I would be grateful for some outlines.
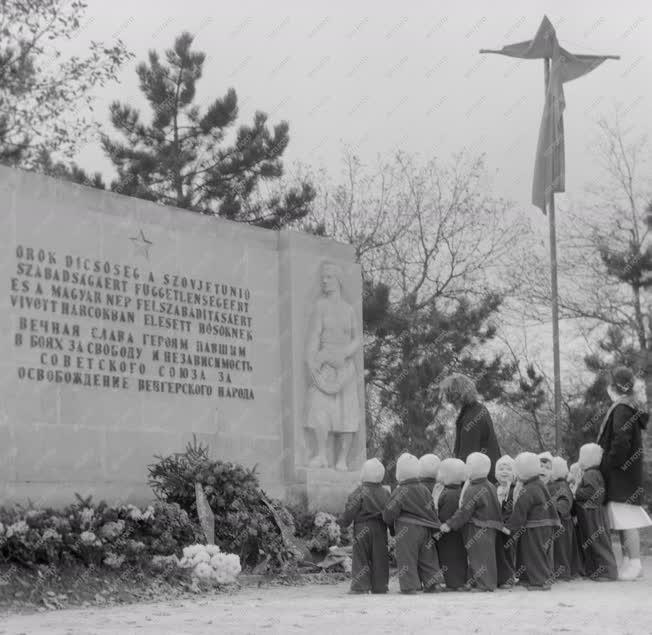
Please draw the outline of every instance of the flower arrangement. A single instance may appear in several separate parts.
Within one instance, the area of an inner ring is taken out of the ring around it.
[[[217,545],[210,545],[196,544],[183,548],[183,558],[179,562],[179,567],[191,569],[192,576],[201,580],[211,580],[223,585],[234,583],[241,570],[240,560],[236,554],[223,553]]]
[[[101,546],[102,542],[96,536],[93,532],[89,531],[85,531],[80,534],[80,540],[84,545],[93,546]]]
[[[334,516],[325,512],[319,512],[315,515],[314,522],[314,528],[312,537],[308,544],[308,548],[316,552],[327,552],[330,547],[339,545],[341,537],[341,529]]]
[[[100,529],[100,534],[101,538],[111,541],[116,539],[125,532],[125,521],[121,519],[116,521],[109,521],[102,525]]]
[[[94,504],[91,499],[77,498],[77,502],[61,510],[25,508],[0,508],[0,561],[26,565],[43,564],[70,564],[103,565],[117,569],[124,565],[148,565],[154,555],[180,555],[184,546],[195,543],[200,535],[198,527],[179,506],[159,501],[142,509],[134,505],[110,506],[104,503]]]
[[[21,520],[14,523],[7,527],[6,532],[6,538],[8,539],[14,536],[22,536],[28,533],[29,527],[25,521]]]

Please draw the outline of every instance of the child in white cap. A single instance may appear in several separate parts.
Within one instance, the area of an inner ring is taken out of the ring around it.
[[[554,570],[557,577],[562,580],[570,580],[572,576],[572,560],[575,530],[571,515],[573,503],[573,495],[567,480],[568,472],[568,465],[564,458],[557,456],[552,459],[551,477],[548,485],[548,489],[552,498],[562,526],[555,531],[553,550]]]
[[[573,524],[573,542],[571,566],[571,576],[574,578],[585,576],[585,569],[582,555],[580,545],[579,531],[577,525],[577,511],[575,503],[571,509],[571,517]],[[567,477],[567,481],[574,500],[574,495],[581,480],[582,475],[579,462],[575,462],[570,465]]]
[[[382,514],[390,496],[389,492],[381,485],[386,470],[378,459],[374,458],[364,462],[361,472],[361,485],[356,488],[348,498],[344,512],[340,520],[340,526],[347,527],[353,522],[354,536],[352,554],[352,568],[351,593],[386,593],[388,589],[389,571],[389,561],[387,532],[388,528],[382,518]]]
[[[508,455],[504,455],[496,462],[495,474],[498,485],[496,489],[499,503],[501,507],[501,512],[503,523],[507,522],[512,512],[514,500],[514,492],[516,481],[514,470],[514,459]],[[515,541],[507,534],[500,532],[496,538],[497,583],[499,587],[506,587],[513,586],[516,582],[515,572],[516,568],[516,556]]]
[[[544,484],[548,486],[551,476],[552,465],[553,455],[548,451],[537,454],[540,462],[541,470],[540,475]]]
[[[396,467],[396,476],[398,483],[387,504],[383,516],[387,525],[394,527],[396,542],[395,549],[400,589],[402,593],[411,594],[419,590],[426,592],[434,592],[439,591],[444,582],[440,567],[433,533],[441,527],[430,489],[419,480],[419,460],[411,454],[405,453],[399,457]]]
[[[497,531],[501,531],[504,527],[495,487],[488,479],[492,467],[490,458],[485,453],[473,452],[467,457],[466,464],[467,480],[462,489],[459,509],[442,527],[442,532],[446,533],[452,530],[462,530],[467,553],[470,579],[469,584],[472,591],[494,591],[497,585],[497,577],[495,543]]]
[[[441,535],[437,544],[439,559],[446,585],[446,589],[451,591],[464,589],[468,580],[467,563],[467,554],[463,536],[461,531],[455,530]],[[466,477],[466,465],[462,460],[454,458],[447,458],[442,461],[437,476],[438,482],[442,487],[437,500],[439,518],[442,523],[446,522],[458,511],[462,487]]]
[[[581,446],[579,454],[579,463],[582,470],[582,477],[575,493],[575,507],[578,524],[578,532],[586,576],[596,581],[616,580],[618,576],[618,570],[612,547],[606,515],[604,509],[606,490],[603,476],[599,468],[602,459],[603,449],[594,442]]]
[[[433,492],[435,486],[437,481],[437,474],[441,461],[439,457],[434,454],[426,454],[419,458],[419,479],[424,484]]]
[[[530,452],[523,452],[516,457],[514,465],[516,476],[523,485],[515,502],[511,516],[507,522],[507,526],[516,540],[517,556],[517,573],[521,582],[525,582],[529,590],[550,590],[553,579],[553,548],[552,544],[554,530],[561,525],[549,493],[541,478],[541,464],[537,455]]]

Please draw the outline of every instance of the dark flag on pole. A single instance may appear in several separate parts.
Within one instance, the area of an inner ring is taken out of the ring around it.
[[[607,59],[620,59],[616,56],[606,55],[573,55],[560,46],[554,28],[545,15],[534,39],[506,46],[499,50],[481,50],[480,53],[494,53],[524,59],[544,59],[545,103],[537,144],[531,202],[546,214],[549,210],[548,219],[550,239],[551,295],[554,375],[555,449],[559,452],[560,436],[561,404],[560,352],[559,347],[559,306],[557,276],[557,262],[554,193],[565,191],[565,162],[563,116],[565,105],[563,84],[588,73]]]
[[[495,53],[523,59],[550,59],[549,79],[547,83],[544,109],[540,128],[535,161],[532,195],[532,203],[545,213],[550,204],[554,192],[565,192],[565,182],[563,111],[565,107],[563,84],[590,72],[607,59],[615,58],[615,56],[577,55],[570,53],[560,46],[554,28],[545,15],[534,39],[505,46],[499,50],[482,50],[481,53]]]

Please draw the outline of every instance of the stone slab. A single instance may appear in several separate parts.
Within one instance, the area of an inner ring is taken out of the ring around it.
[[[310,511],[324,511],[334,514],[341,514],[344,510],[348,495],[360,484],[360,477],[359,472],[341,471],[325,468],[318,469],[314,468],[305,468],[297,471],[298,480],[297,490],[303,485],[305,489],[307,506]]]
[[[308,313],[320,291],[320,266],[326,259],[337,263],[344,272],[343,295],[361,321],[361,275],[351,246],[292,231],[268,231],[0,166],[0,223],[0,281],[6,291],[0,295],[0,420],[3,463],[0,467],[0,504],[33,500],[71,502],[76,491],[111,500],[147,500],[147,466],[158,453],[181,452],[194,435],[210,446],[212,457],[257,467],[262,487],[273,497],[297,497],[335,507],[340,504],[352,477],[342,475],[302,477],[299,473],[312,454],[305,432],[307,377],[305,343]],[[349,466],[355,475],[365,456],[362,351],[356,353],[361,425],[349,454]],[[189,309],[213,307],[212,317],[186,314]],[[111,376],[112,385],[101,384],[103,376]],[[179,392],[170,391],[170,385],[183,387]],[[189,386],[206,392],[185,392]]]

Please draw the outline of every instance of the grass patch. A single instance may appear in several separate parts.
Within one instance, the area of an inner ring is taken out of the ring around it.
[[[142,568],[126,568],[118,570],[80,566],[61,568],[42,566],[30,568],[20,568],[13,565],[0,565],[0,611],[19,613],[80,607],[110,605],[172,600],[204,593],[231,592],[230,588],[207,583],[197,583],[186,570],[171,568],[165,571]]]
[[[29,613],[76,608],[169,601],[236,592],[243,587],[303,586],[309,584],[336,584],[351,578],[347,573],[332,572],[306,573],[292,572],[280,575],[258,575],[242,574],[235,585],[220,586],[212,582],[199,582],[191,577],[188,570],[169,567],[165,569],[125,568],[118,570],[80,566],[61,568],[42,566],[24,568],[13,565],[1,564],[0,569],[0,613]]]

